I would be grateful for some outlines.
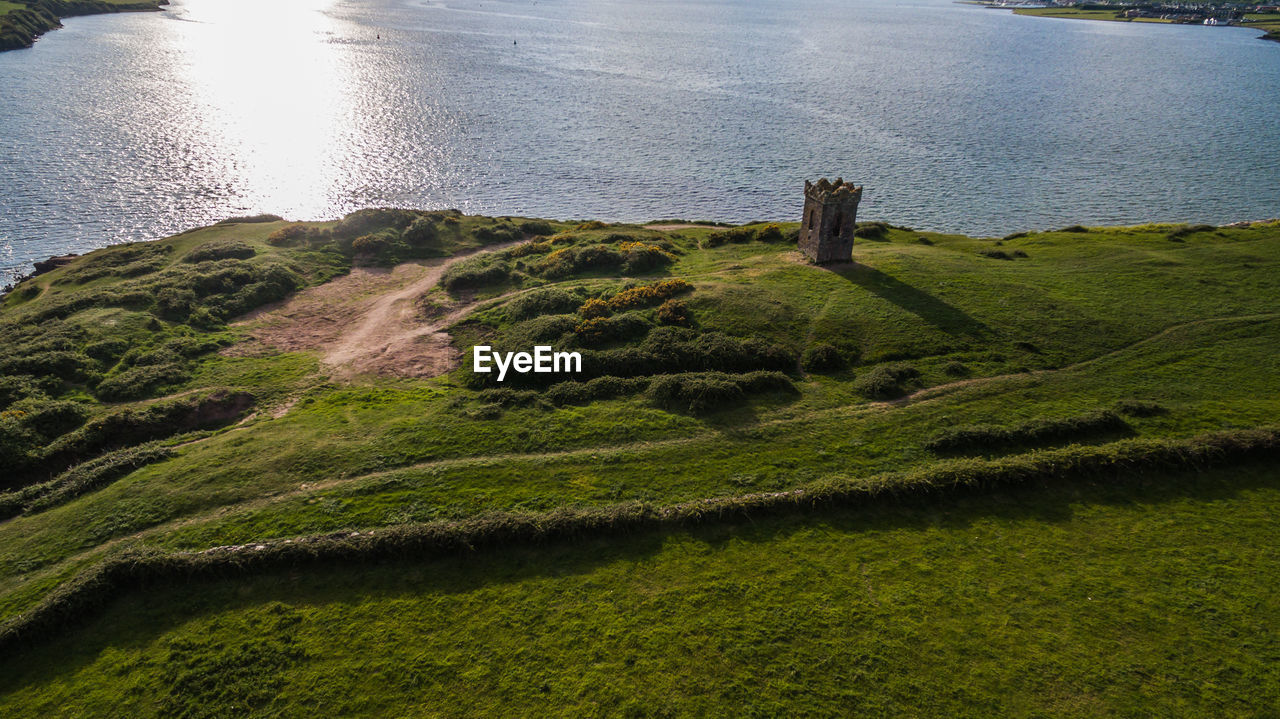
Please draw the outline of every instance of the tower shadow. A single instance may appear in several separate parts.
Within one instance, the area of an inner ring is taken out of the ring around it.
[[[913,314],[948,334],[979,337],[989,334],[992,330],[981,321],[930,294],[901,281],[878,269],[856,262],[828,264],[820,267],[853,283]]]

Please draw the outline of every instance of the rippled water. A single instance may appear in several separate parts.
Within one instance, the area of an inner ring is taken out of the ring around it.
[[[74,18],[27,50],[0,54],[0,264],[8,275],[40,257],[128,240],[152,238],[231,215],[268,211],[296,218],[332,217],[366,205],[451,206],[473,212],[623,220],[684,217],[737,221],[798,218],[803,179],[837,174],[867,185],[861,216],[932,229],[994,234],[1035,227],[1162,220],[1217,222],[1280,215],[1280,48],[1243,29],[1034,19],[941,0],[444,0],[179,0],[165,13]]]

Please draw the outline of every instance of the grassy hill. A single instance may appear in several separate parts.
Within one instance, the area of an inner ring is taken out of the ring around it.
[[[328,224],[242,218],[159,241],[102,249],[24,281],[0,303],[0,459],[8,469],[0,504],[0,638],[6,651],[0,705],[7,716],[70,712],[218,716],[255,710],[267,715],[504,713],[633,715],[846,713],[1251,715],[1277,702],[1274,582],[1280,401],[1280,225],[1069,228],[986,240],[863,223],[852,266],[812,267],[794,249],[796,225],[610,225],[373,209]],[[584,354],[583,375],[474,375],[468,367],[472,344],[519,351],[540,343]]]

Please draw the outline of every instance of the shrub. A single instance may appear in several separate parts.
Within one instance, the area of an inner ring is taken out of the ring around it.
[[[581,231],[603,229],[609,226],[608,225],[598,220],[593,220],[578,224],[575,228],[576,231]]]
[[[1008,241],[1025,237],[1029,236],[1032,233],[1025,231],[1008,234],[1002,237],[1002,240]]]
[[[174,286],[162,288],[156,295],[155,306],[156,311],[161,317],[177,321],[185,320],[197,305],[197,299],[194,291]]]
[[[715,372],[662,375],[653,377],[649,382],[646,394],[651,400],[669,408],[699,414],[709,412],[740,401],[749,393],[776,391],[795,392],[794,384],[784,373],[765,371],[734,375]]]
[[[690,316],[690,312],[686,304],[682,301],[674,299],[668,299],[660,305],[657,311],[657,318],[660,323],[668,325],[687,326],[691,324]]]
[[[61,436],[47,448],[42,463],[44,467],[57,471],[99,452],[163,438],[184,432],[221,426],[239,417],[254,401],[253,395],[243,392],[215,391],[207,394],[157,402],[141,407],[131,407],[112,414],[94,418],[76,430]]]
[[[569,276],[577,270],[575,248],[567,247],[553,251],[539,261],[532,269],[535,273],[550,279],[556,279]]]
[[[544,397],[557,406],[586,404],[592,401],[610,399],[637,394],[645,391],[651,381],[647,378],[624,378],[612,376],[601,376],[586,382],[568,381],[555,384],[544,393]]]
[[[71,381],[83,381],[90,378],[96,368],[94,362],[89,358],[77,352],[66,350],[42,351],[17,353],[5,359],[0,359],[0,375],[30,375],[36,377],[54,377]]]
[[[547,236],[555,234],[556,230],[549,222],[538,220],[523,221],[519,226],[519,230],[525,235],[540,236]]]
[[[1058,232],[1071,233],[1086,233],[1089,231],[1086,227],[1079,225],[1073,225],[1062,228]]]
[[[506,307],[508,317],[512,319],[521,319],[548,314],[559,314],[574,311],[578,306],[581,300],[577,294],[558,288],[544,288],[525,293],[511,300]]]
[[[1024,445],[1034,445],[1078,439],[1096,435],[1128,431],[1129,427],[1119,415],[1109,409],[1074,417],[1055,419],[1037,418],[1013,427],[1002,427],[986,425],[973,425],[951,428],[936,435],[925,444],[928,449],[941,453],[988,450],[1004,447]]]
[[[416,250],[440,250],[439,231],[435,222],[432,218],[423,216],[416,219],[403,231],[401,238],[412,248]]]
[[[489,244],[504,242],[513,242],[522,239],[523,235],[519,229],[513,225],[504,223],[493,225],[483,226],[476,229],[474,233],[475,237],[484,243]]]
[[[1003,260],[1012,260],[1013,258],[1007,253],[1002,250],[986,248],[978,250],[978,254],[989,258]]]
[[[529,242],[518,245],[504,251],[503,255],[511,259],[538,254],[542,254],[552,251],[551,242]]]
[[[6,409],[20,400],[33,397],[42,397],[47,394],[36,377],[28,375],[18,375],[14,376],[0,376],[0,410]]]
[[[184,262],[193,263],[226,259],[247,259],[255,256],[256,251],[250,244],[239,241],[229,240],[205,243],[195,248],[182,258]]]
[[[187,381],[191,376],[188,370],[181,362],[157,365],[146,365],[129,368],[110,375],[97,385],[94,393],[104,401],[112,402],[147,397],[162,388],[169,387]]]
[[[612,309],[609,303],[601,299],[593,298],[583,303],[577,310],[577,314],[586,319],[603,318],[612,314]]]
[[[755,238],[759,241],[769,243],[778,243],[787,241],[788,237],[783,231],[780,225],[774,223],[770,223],[757,230]]]
[[[356,211],[347,215],[332,228],[332,235],[340,239],[350,239],[390,228],[397,230],[402,230],[410,225],[419,215],[414,211],[390,208],[370,208]]]
[[[855,389],[865,396],[875,399],[891,399],[904,395],[907,390],[905,385],[919,377],[919,371],[910,365],[904,364],[880,365],[862,377],[855,383]]]
[[[802,367],[809,372],[822,372],[842,369],[846,364],[845,359],[835,347],[826,343],[819,343],[807,349],[802,358]]]
[[[300,223],[296,223],[274,230],[267,238],[267,243],[273,246],[294,246],[301,243],[311,237],[313,232],[307,225]]]
[[[516,345],[525,345],[557,340],[567,333],[573,332],[578,323],[573,315],[540,315],[529,320],[520,322],[509,329],[508,335]]]
[[[661,281],[651,285],[643,285],[623,290],[609,299],[609,304],[616,309],[634,308],[648,306],[692,289],[692,284],[680,279],[670,279]]]
[[[686,410],[695,414],[707,412],[741,400],[745,396],[741,388],[736,384],[718,376],[708,375],[665,375],[656,377],[652,380],[646,393],[649,398],[660,404],[673,409]]]
[[[636,274],[650,271],[671,263],[674,258],[660,247],[642,242],[630,242],[621,244],[618,248],[626,253],[623,270],[624,274]]]
[[[854,231],[854,237],[867,239],[878,240],[883,239],[887,237],[890,229],[888,223],[876,221],[877,222],[862,222],[858,223]]]
[[[97,489],[143,466],[173,456],[175,450],[151,443],[112,452],[69,469],[50,481],[11,492],[0,493],[0,520],[21,514],[40,512],[66,502],[73,498]]]
[[[374,256],[382,254],[390,250],[392,246],[392,240],[382,233],[370,234],[359,236],[352,243],[352,251],[358,255]]]
[[[491,255],[479,255],[451,266],[442,276],[441,283],[447,290],[452,291],[498,283],[509,279],[511,271],[510,264]]]
[[[577,250],[574,256],[575,270],[616,267],[624,262],[624,257],[617,251],[605,245],[590,245]]]
[[[949,376],[956,377],[967,376],[971,371],[969,367],[961,362],[952,360],[943,365],[942,369],[943,373]]]
[[[614,317],[597,317],[581,320],[573,330],[581,343],[587,345],[595,344],[626,339],[642,335],[649,331],[650,326],[638,313],[628,313]]]

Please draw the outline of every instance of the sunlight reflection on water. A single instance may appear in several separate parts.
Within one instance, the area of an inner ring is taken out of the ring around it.
[[[634,220],[676,216],[727,220],[794,219],[804,178],[841,175],[867,184],[864,216],[932,229],[998,234],[1026,228],[1161,220],[1222,222],[1279,215],[1280,179],[1280,48],[1242,30],[1043,20],[934,0],[542,0],[180,0],[166,12],[73,18],[29,50],[0,54],[0,273],[11,274],[44,256],[166,234],[236,214],[272,212],[295,218],[333,217],[366,205],[451,206],[472,212]]]

